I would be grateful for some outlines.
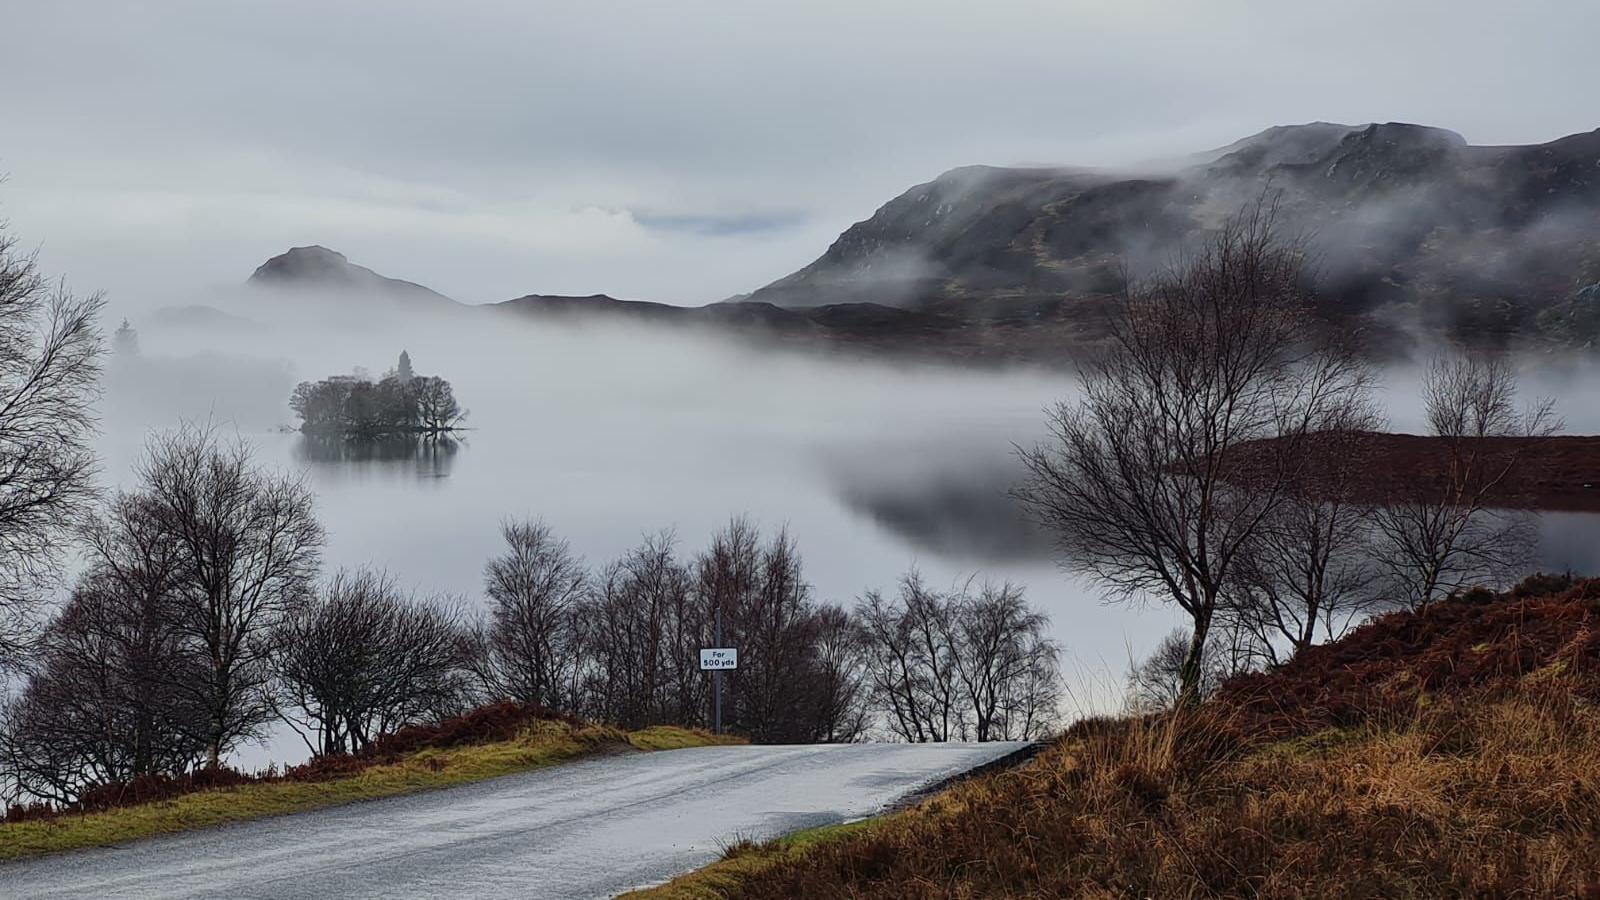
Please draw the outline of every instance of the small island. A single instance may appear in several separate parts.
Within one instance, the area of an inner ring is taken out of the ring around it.
[[[402,435],[436,436],[460,431],[467,414],[457,401],[450,383],[442,377],[418,375],[413,370],[409,354],[402,350],[396,367],[376,382],[359,370],[354,374],[333,376],[320,381],[299,383],[291,395],[289,406],[301,420],[300,431],[309,434],[365,439]]]

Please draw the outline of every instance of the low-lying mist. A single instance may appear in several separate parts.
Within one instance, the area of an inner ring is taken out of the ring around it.
[[[675,528],[685,548],[698,548],[733,515],[746,514],[767,527],[786,526],[797,541],[817,598],[848,603],[867,589],[890,588],[913,565],[933,584],[951,584],[976,572],[1027,584],[1029,599],[1053,616],[1057,638],[1076,656],[1067,669],[1090,665],[1113,685],[1130,652],[1142,652],[1171,627],[1166,615],[1132,616],[1098,605],[1096,595],[1058,570],[1039,536],[1005,496],[1014,467],[1011,444],[1040,437],[1044,408],[1072,391],[1071,377],[1060,372],[885,364],[739,344],[669,328],[538,326],[470,309],[445,319],[375,320],[370,328],[335,326],[255,311],[255,329],[139,326],[140,353],[111,361],[100,449],[106,484],[126,483],[150,430],[199,420],[249,440],[266,466],[304,472],[318,495],[318,513],[328,531],[324,570],[375,565],[421,593],[455,595],[477,604],[486,560],[500,549],[499,523],[508,516],[542,518],[593,564],[613,559],[659,528]],[[295,383],[363,369],[375,378],[394,365],[404,349],[418,373],[446,377],[469,414],[466,431],[437,442],[401,438],[374,445],[345,444],[295,433],[287,399]],[[275,741],[250,763],[299,755],[293,742]]]
[[[672,526],[694,541],[741,512],[771,524],[789,523],[808,558],[808,574],[822,596],[845,600],[866,588],[890,584],[912,562],[941,577],[1024,559],[1033,576],[1055,577],[1039,540],[1004,497],[1013,470],[1012,445],[1039,437],[1045,407],[1071,392],[1071,377],[1061,372],[885,364],[732,343],[675,329],[608,325],[542,326],[471,311],[409,325],[379,318],[368,328],[335,327],[294,319],[270,319],[257,309],[253,330],[142,326],[138,359],[114,359],[107,393],[102,451],[107,482],[124,480],[148,430],[195,419],[236,431],[256,445],[269,464],[306,469],[321,496],[331,534],[328,560],[336,566],[375,562],[425,589],[475,594],[498,520],[507,515],[541,515],[593,558],[620,552],[646,530]],[[422,463],[404,447],[331,447],[282,430],[295,424],[286,400],[295,383],[363,369],[378,378],[405,349],[419,373],[447,377],[470,415],[455,446],[427,446]],[[917,509],[931,481],[950,484],[943,511]]]
[[[1099,589],[1061,573],[1052,544],[1006,494],[1020,472],[1012,447],[1042,438],[1047,406],[1072,396],[1073,376],[1062,370],[898,364],[771,348],[675,328],[609,324],[541,325],[481,310],[458,310],[448,316],[389,316],[374,308],[369,322],[329,324],[305,309],[252,309],[249,324],[173,321],[138,324],[140,352],[117,354],[109,365],[99,448],[106,485],[126,482],[150,432],[197,420],[247,439],[264,465],[304,473],[317,493],[319,515],[329,532],[324,571],[375,565],[421,593],[454,595],[473,605],[481,594],[483,564],[499,547],[498,524],[508,516],[542,518],[593,564],[611,560],[657,529],[674,528],[686,548],[697,548],[733,515],[746,514],[767,527],[786,526],[796,539],[817,598],[848,603],[869,588],[889,588],[914,565],[934,584],[950,584],[974,573],[1026,584],[1029,599],[1051,615],[1076,705],[1104,708],[1115,703],[1128,660],[1145,655],[1175,623],[1168,609],[1103,605]],[[296,382],[361,371],[380,378],[406,350],[418,374],[445,376],[469,414],[467,431],[434,441],[404,437],[363,444],[301,435],[286,402]],[[1555,395],[1572,431],[1600,431],[1600,413],[1576,401],[1600,381],[1600,371],[1585,361],[1528,358],[1523,385],[1528,397]],[[1546,526],[1546,567],[1589,567],[1593,517],[1569,516]],[[1394,367],[1382,372],[1382,398],[1393,430],[1421,430],[1416,368]],[[299,755],[295,744],[276,741],[249,764]]]

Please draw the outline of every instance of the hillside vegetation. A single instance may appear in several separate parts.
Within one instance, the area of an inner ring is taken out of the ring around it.
[[[414,726],[384,737],[362,753],[317,757],[303,766],[251,776],[228,770],[202,770],[180,779],[146,779],[128,784],[111,785],[89,794],[69,811],[14,808],[6,824],[0,825],[0,861],[121,842],[146,837],[475,782],[604,753],[668,750],[744,741],[684,728],[657,726],[629,732],[511,703],[498,703],[436,725]]]
[[[1479,591],[1410,612],[1382,616],[1335,642],[1308,649],[1276,671],[1236,678],[1196,710],[1145,717],[1082,721],[1027,767],[972,780],[860,833],[771,860],[756,877],[682,896],[773,897],[1287,897],[1596,896],[1600,884],[1600,581],[1542,578],[1500,595]]]

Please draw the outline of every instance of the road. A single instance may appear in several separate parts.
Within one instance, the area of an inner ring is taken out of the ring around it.
[[[775,746],[717,747],[603,757],[455,788],[0,865],[0,897],[9,898],[377,898],[608,898],[631,888],[657,883],[716,859],[722,847],[742,837],[763,839],[796,830],[870,815],[913,791],[1003,756],[1024,745],[999,744]]]

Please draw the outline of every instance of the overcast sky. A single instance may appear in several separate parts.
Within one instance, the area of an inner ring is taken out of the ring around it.
[[[388,275],[419,281],[469,303],[532,293],[593,293],[697,304],[751,289],[811,261],[844,228],[904,189],[959,164],[1104,164],[1215,147],[1275,123],[1410,120],[1450,127],[1476,143],[1533,143],[1600,126],[1600,1],[1440,0],[1065,2],[889,0],[667,0],[566,2],[159,2],[11,0],[0,13],[0,173],[0,213],[52,271],[132,307],[194,301],[208,286],[239,282],[260,262],[292,245],[322,243]]]

